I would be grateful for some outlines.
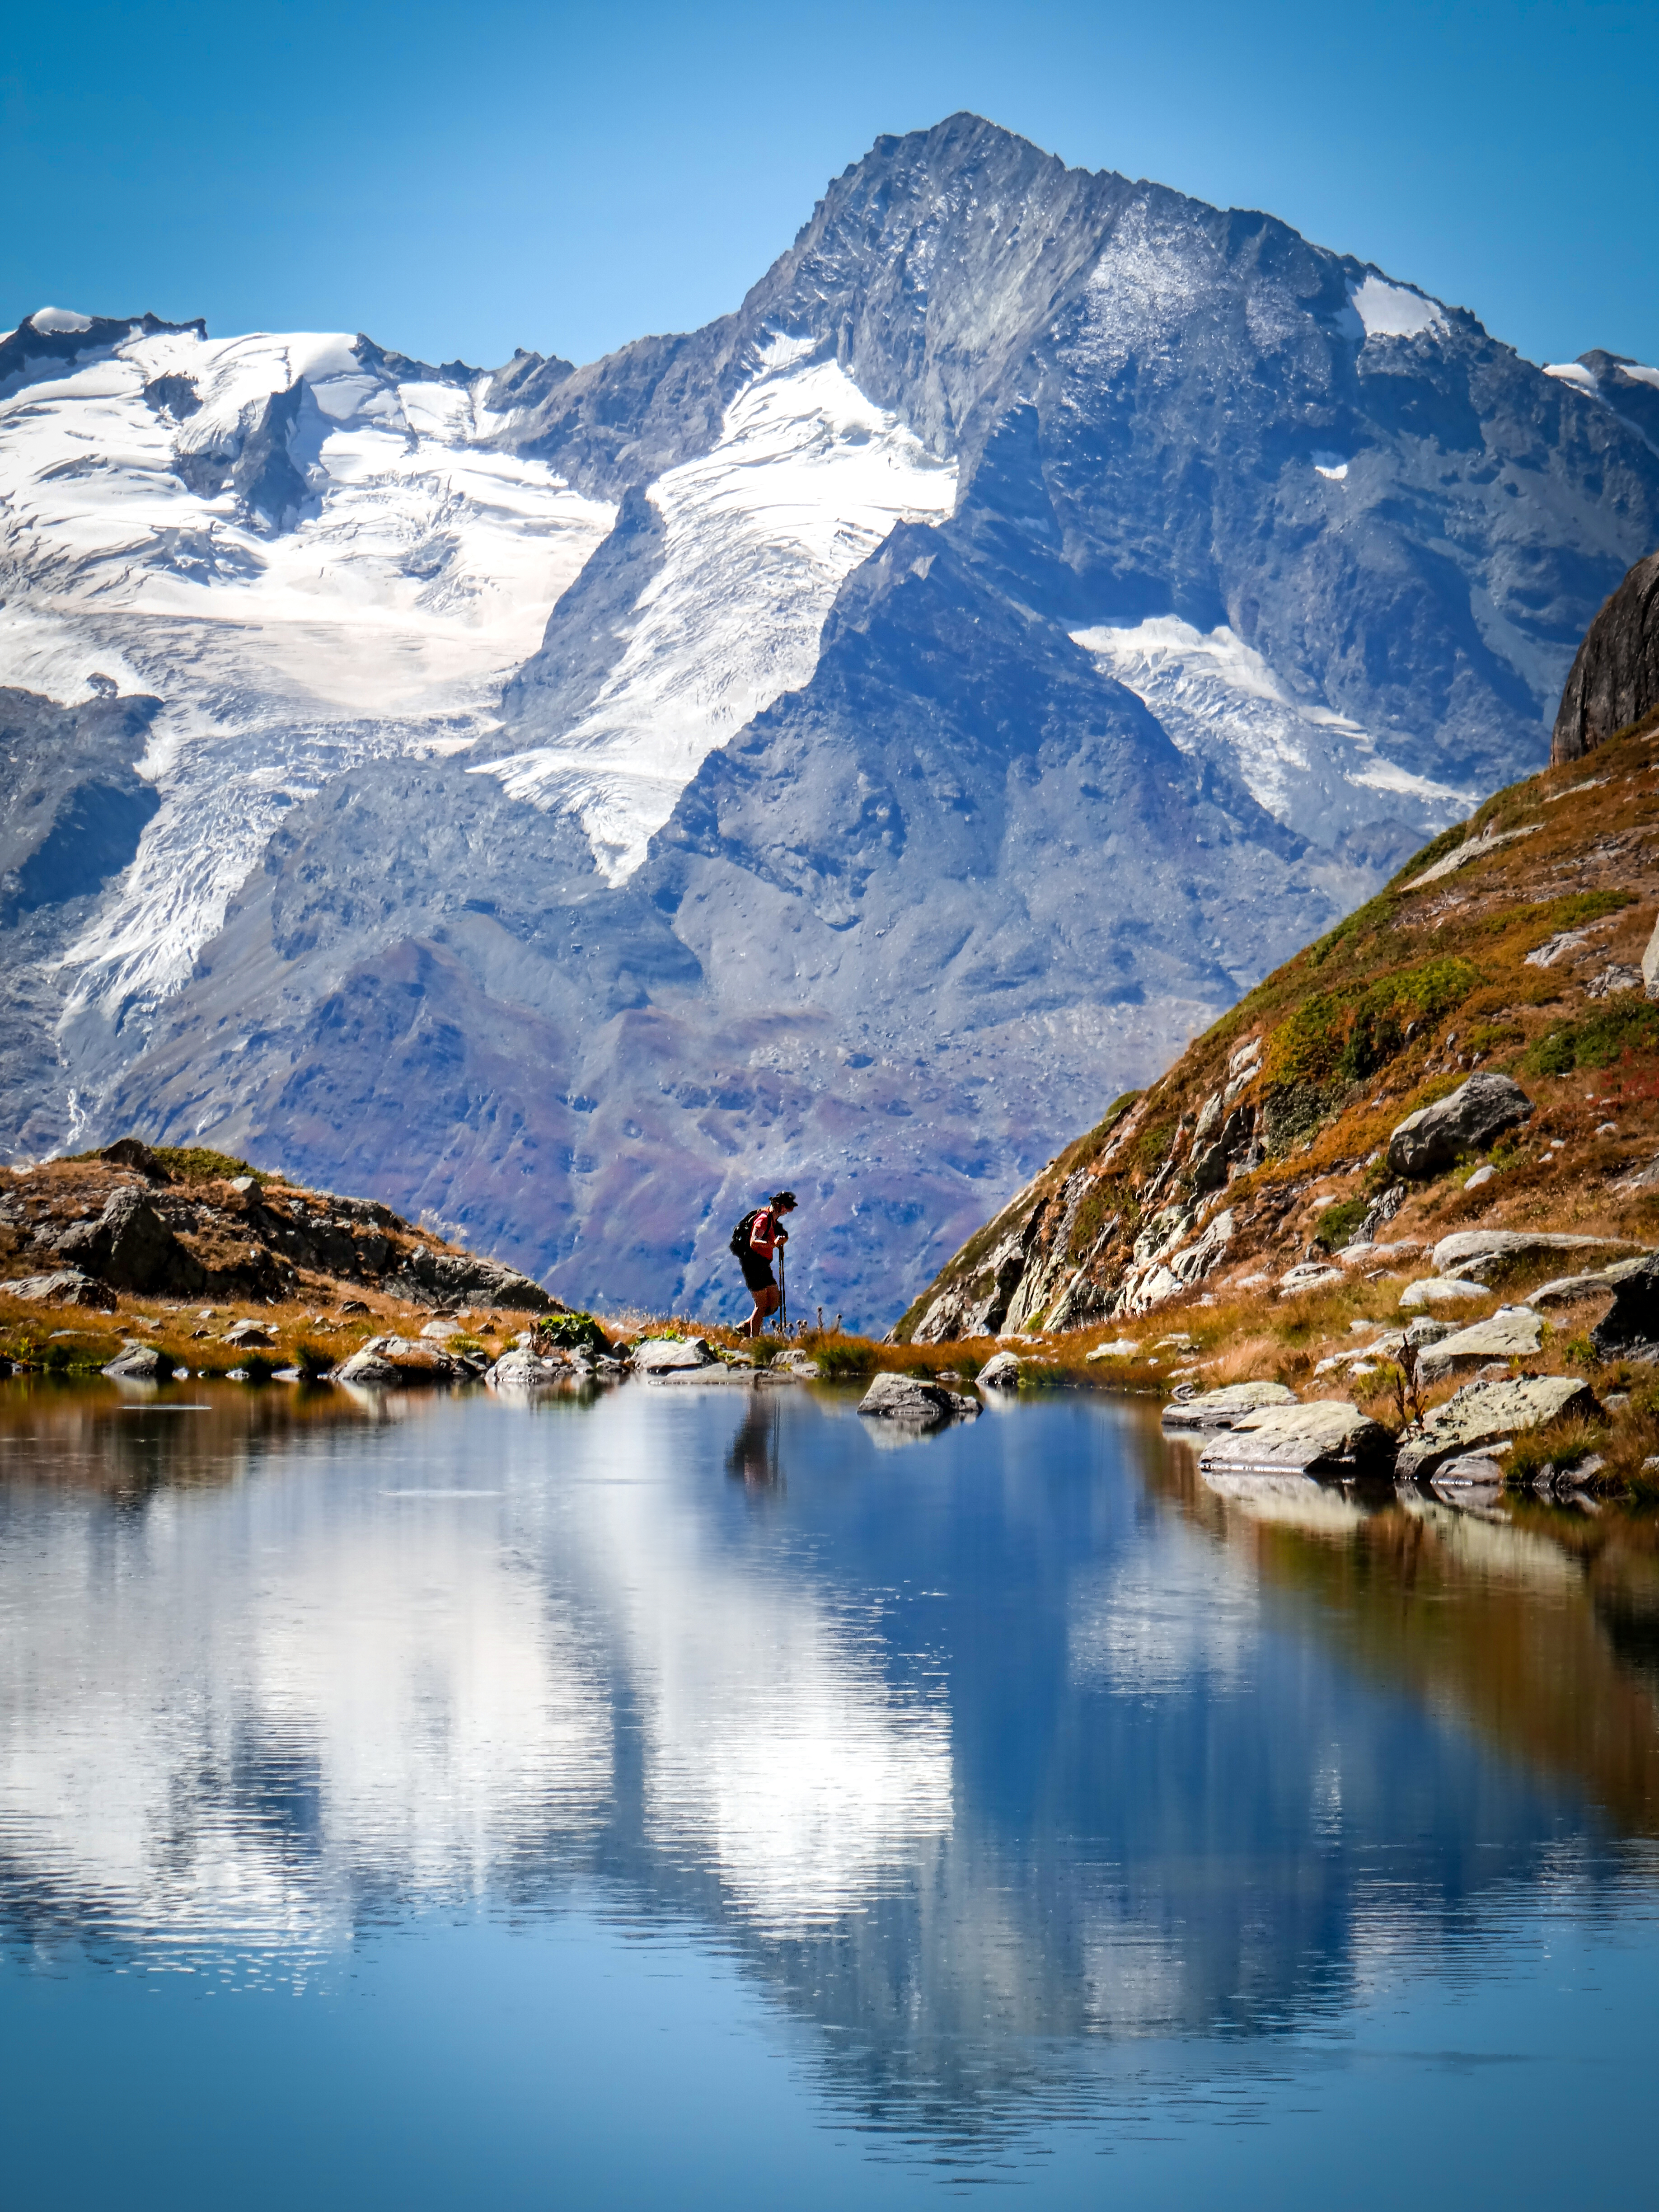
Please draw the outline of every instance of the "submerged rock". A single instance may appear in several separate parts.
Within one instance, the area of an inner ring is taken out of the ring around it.
[[[1387,1463],[1392,1442],[1382,1425],[1346,1401],[1316,1401],[1287,1406],[1268,1406],[1245,1415],[1204,1447],[1200,1467],[1205,1474],[1297,1474],[1310,1476],[1349,1474],[1382,1469]]]
[[[930,1427],[956,1418],[973,1418],[981,1411],[978,1398],[956,1392],[943,1384],[916,1377],[884,1371],[877,1375],[857,1409],[859,1415]]]
[[[1534,1106],[1518,1084],[1506,1076],[1484,1073],[1473,1075],[1449,1097],[1407,1117],[1391,1133],[1386,1158],[1392,1173],[1420,1180],[1450,1168],[1461,1152],[1485,1148],[1500,1134],[1530,1116]]]
[[[1252,1413],[1266,1408],[1292,1406],[1297,1402],[1294,1392],[1280,1382],[1262,1378],[1225,1386],[1166,1405],[1162,1416],[1164,1426],[1177,1430],[1217,1429],[1228,1427]]]
[[[1528,1379],[1471,1382],[1406,1431],[1401,1441],[1395,1468],[1399,1476],[1422,1479],[1432,1474],[1444,1463],[1483,1446],[1494,1444],[1564,1416],[1595,1417],[1600,1410],[1591,1389],[1577,1376],[1546,1376]]]

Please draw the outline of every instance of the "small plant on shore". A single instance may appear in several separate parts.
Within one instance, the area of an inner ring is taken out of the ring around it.
[[[539,1352],[553,1348],[568,1351],[581,1351],[592,1356],[610,1351],[609,1341],[599,1326],[588,1313],[571,1313],[542,1316],[532,1327],[532,1346]],[[659,1333],[664,1336],[677,1336],[680,1332],[665,1328]]]

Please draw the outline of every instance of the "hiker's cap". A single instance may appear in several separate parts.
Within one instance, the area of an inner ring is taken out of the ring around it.
[[[794,1210],[799,1203],[793,1191],[781,1190],[773,1194],[770,1204],[774,1208]]]

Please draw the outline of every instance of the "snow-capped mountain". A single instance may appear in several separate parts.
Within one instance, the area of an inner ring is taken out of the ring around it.
[[[1060,1138],[1485,792],[1538,764],[1572,649],[1602,597],[1659,535],[1653,372],[1601,355],[1544,372],[1491,338],[1473,317],[1256,216],[1062,164],[975,118],[877,147],[833,185],[798,240],[731,317],[580,368],[525,353],[495,373],[425,366],[342,336],[210,340],[201,329],[39,313],[0,345],[0,681],[43,696],[14,712],[11,873],[90,807],[75,750],[131,731],[104,829],[50,898],[17,908],[9,955],[32,1027],[5,1071],[6,1139],[22,1151],[126,1127],[222,1144],[459,1224],[576,1296],[699,1303],[717,1294],[730,1218],[779,1176],[803,1192],[800,1289],[868,1322],[889,1312]]]

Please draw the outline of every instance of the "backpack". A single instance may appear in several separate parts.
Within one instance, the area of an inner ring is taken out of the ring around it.
[[[729,1248],[733,1255],[741,1258],[751,1251],[750,1239],[754,1224],[763,1209],[752,1209],[743,1217],[732,1233]]]

